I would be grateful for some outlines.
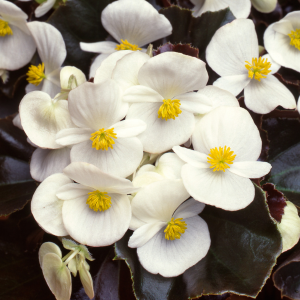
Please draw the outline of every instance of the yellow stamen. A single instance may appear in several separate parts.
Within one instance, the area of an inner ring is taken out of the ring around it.
[[[91,136],[90,140],[93,140],[92,147],[97,149],[95,150],[108,150],[108,146],[109,147],[113,150],[113,146],[112,146],[115,142],[112,138],[117,139],[117,135],[118,134],[114,133],[114,128],[109,129],[105,130],[103,128],[91,134]]]
[[[217,147],[210,149],[210,153],[208,158],[207,156],[208,161],[206,161],[212,165],[210,168],[214,168],[213,172],[217,171],[221,171],[225,172],[226,169],[229,168],[228,164],[233,164],[234,158],[235,160],[236,155],[233,155],[234,151],[230,151],[230,147],[225,146],[223,150],[223,147],[219,147],[219,150]]]
[[[110,208],[111,206],[111,197],[107,195],[107,192],[101,192],[98,190],[91,192],[88,193],[89,196],[86,202],[92,210],[93,209],[95,212],[100,211],[104,211]]]
[[[167,120],[172,118],[173,119],[178,116],[182,112],[179,107],[181,106],[180,100],[176,99],[173,100],[169,99],[164,99],[163,102],[158,111],[158,118],[161,118]]]
[[[290,45],[291,45],[298,49],[299,51],[300,49],[300,29],[296,29],[295,31],[291,31],[291,33],[287,35],[291,38]]]
[[[180,221],[184,218],[178,218],[174,220],[174,218],[173,217],[169,223],[168,221],[168,224],[165,230],[164,229],[165,235],[165,239],[170,240],[180,239],[182,233],[183,234],[187,228],[187,225],[185,221]]]
[[[3,36],[9,35],[13,35],[13,31],[12,30],[8,24],[9,23],[5,21],[0,19],[0,36],[5,37]]]
[[[30,83],[36,85],[34,86],[38,86],[44,78],[46,78],[45,74],[44,73],[44,63],[43,63],[36,66],[32,65],[30,66],[28,71],[26,75],[28,76],[27,81]]]
[[[268,62],[267,58],[263,59],[260,56],[259,59],[255,58],[252,58],[252,64],[247,61],[245,61],[247,64],[245,66],[248,71],[249,78],[253,79],[253,78],[259,81],[260,81],[261,78],[266,78],[269,73],[271,72],[270,67],[271,69],[271,64],[272,63]]]
[[[131,51],[143,50],[137,46],[139,45],[132,44],[127,41],[128,40],[122,40],[121,38],[121,41],[122,43],[116,46],[115,50],[133,50]]]

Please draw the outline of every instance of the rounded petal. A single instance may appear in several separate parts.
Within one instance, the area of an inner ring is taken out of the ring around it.
[[[34,217],[38,224],[46,231],[54,235],[59,236],[64,236],[68,234],[63,223],[62,216],[62,207],[63,201],[62,201],[56,197],[56,193],[59,188],[64,185],[72,182],[68,177],[62,174],[54,174],[45,179],[38,187],[35,192],[32,199],[31,206],[31,210]]]
[[[103,11],[101,17],[101,21],[105,29],[120,43],[121,39],[128,40],[129,43],[138,45],[140,47],[171,34],[172,30],[172,27],[168,19],[163,15],[159,14],[155,8],[149,3],[143,0],[127,0],[123,1],[119,1],[109,4]]]
[[[177,154],[173,153],[164,153],[156,162],[155,168],[158,173],[163,175],[165,178],[172,179],[181,179],[181,169],[185,162],[179,158]]]
[[[90,78],[96,77],[95,76],[97,70],[101,65],[104,60],[110,56],[110,54],[101,54],[97,56],[93,61],[90,67],[89,75],[89,79]]]
[[[42,83],[41,89],[40,90],[48,94],[52,98],[54,98],[57,94],[61,92],[61,90],[59,82],[59,75],[60,69],[57,69],[49,75]]]
[[[62,253],[59,247],[55,244],[51,242],[46,242],[42,244],[39,250],[39,261],[41,268],[44,256],[49,253],[53,253],[57,255],[61,258],[62,258]]]
[[[62,211],[64,223],[67,230],[71,237],[73,238],[81,244],[98,247],[110,245],[121,239],[127,230],[128,229],[131,217],[131,208],[129,199],[127,195],[109,194],[112,203],[110,208],[104,211],[100,211],[96,212],[89,207],[86,203],[88,195],[84,196],[73,201],[65,201],[63,205]]]
[[[55,4],[56,0],[46,0],[48,1],[44,2],[37,7],[35,11],[35,17],[38,18],[44,15],[49,11],[50,11]]]
[[[173,119],[165,120],[158,117],[158,111],[162,103],[135,103],[130,106],[126,119],[126,120],[135,119],[139,119],[143,121],[147,124],[147,128],[139,137],[144,147],[144,151],[152,153],[161,153],[165,151],[170,150],[173,146],[182,144],[189,139],[194,129],[195,121],[193,114],[184,110],[174,121]]]
[[[65,147],[60,149],[43,149],[37,148],[33,153],[30,163],[30,171],[32,178],[36,180],[41,182],[49,176],[56,173],[61,173],[65,167],[71,163],[70,158],[70,148]]]
[[[136,119],[132,119],[130,120],[125,120],[117,123],[111,126],[112,129],[112,127],[114,128],[114,132],[116,133],[118,138],[123,138],[134,137],[140,134],[145,131],[146,127],[147,127],[146,123],[140,120]]]
[[[13,121],[13,125],[21,129],[22,131],[23,129],[21,122],[20,115],[18,112],[17,115],[14,117],[12,123]]]
[[[257,161],[252,161],[246,162],[248,161],[244,161],[242,162],[235,162],[230,166],[231,167],[227,170],[237,175],[247,178],[260,178],[268,174],[270,171],[272,167],[270,163]]]
[[[277,78],[272,75],[268,75],[267,78],[262,79],[260,82],[256,80],[251,80],[250,84],[245,88],[244,92],[245,104],[248,108],[257,113],[261,114],[265,114],[270,112],[274,110],[277,106],[281,106],[287,109],[296,109],[296,102],[293,94],[289,91],[287,87],[280,82]]]
[[[235,157],[234,162],[241,161],[256,161],[261,153],[262,141],[258,129],[248,111],[239,107],[226,107],[224,106],[216,108],[212,111],[204,116],[201,121],[197,124],[192,137],[192,142],[195,150],[205,154],[209,154],[211,149],[217,147],[221,147],[228,146],[234,153]]]
[[[115,42],[109,41],[100,41],[102,42],[88,43],[80,42],[80,46],[81,50],[89,52],[99,53],[110,54],[116,51],[115,49],[117,44]]]
[[[86,78],[84,73],[79,69],[75,67],[70,66],[66,66],[62,68],[60,74],[60,85],[62,89],[73,89],[78,86],[86,82]],[[75,80],[70,82],[70,77],[73,76],[75,77]]]
[[[144,173],[138,174],[133,178],[132,182],[135,187],[144,187],[152,183],[157,181],[167,179],[161,175],[155,172],[153,172],[149,171]]]
[[[24,97],[21,101],[19,108],[21,122],[25,132],[31,141],[39,147],[54,149],[61,148],[61,146],[55,142],[55,136],[60,130],[74,126],[70,118],[70,115],[68,109],[68,101],[64,100],[55,101],[51,99],[49,95],[43,92],[35,91],[24,96]]]
[[[190,198],[180,205],[176,211],[175,212],[173,216],[176,220],[176,218],[181,218],[185,219],[188,218],[193,217],[201,213],[205,207],[205,204],[201,203],[200,202],[195,200],[192,198]]]
[[[264,13],[269,13],[273,11],[276,7],[277,3],[277,0],[251,0],[252,4],[257,11]]]
[[[187,164],[182,167],[182,179],[185,187],[189,193],[194,199],[206,204],[221,208],[225,210],[234,211],[242,209],[249,205],[253,201],[255,192],[254,186],[250,179],[239,176],[227,171],[224,172],[220,171],[213,172],[213,169],[200,169],[188,164]]]
[[[198,216],[197,216],[183,220],[187,223],[187,230],[181,235],[180,239],[170,240],[165,239],[164,229],[162,229],[149,241],[143,246],[137,249],[138,258],[144,268],[149,272],[155,274],[159,274],[165,277],[173,277],[179,275],[205,257],[210,247],[211,242],[208,227],[205,221]]]
[[[151,88],[159,93],[165,99],[171,99],[181,94],[195,90],[198,90],[202,88],[207,84],[208,76],[204,62],[197,58],[174,52],[166,52],[152,58],[145,63],[141,68],[138,75],[138,80],[140,84]]]
[[[211,68],[221,76],[225,76],[242,75],[248,72],[245,67],[246,61],[252,62],[252,58],[256,58],[258,55],[258,41],[253,21],[246,19],[238,19],[221,27],[217,30],[206,50],[206,59]]]

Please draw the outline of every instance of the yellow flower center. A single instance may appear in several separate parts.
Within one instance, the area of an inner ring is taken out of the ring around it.
[[[44,73],[44,63],[43,63],[36,66],[32,65],[30,66],[28,71],[26,75],[28,76],[27,81],[30,83],[36,85],[34,86],[38,86],[44,78],[46,78],[45,74]]]
[[[8,24],[9,23],[5,21],[0,19],[0,36],[5,37],[3,36],[9,35],[13,35],[13,31],[12,30]]]
[[[107,192],[101,192],[98,190],[88,193],[89,196],[86,202],[92,210],[96,211],[94,212],[100,211],[104,211],[110,208],[111,206],[111,196],[110,198],[107,194]]]
[[[121,41],[122,43],[116,46],[115,50],[119,51],[120,50],[133,50],[131,51],[143,50],[137,46],[139,45],[132,44],[127,41],[128,40],[122,40],[121,38]]]
[[[165,239],[170,240],[180,239],[182,233],[183,234],[187,228],[187,225],[185,221],[182,221],[183,218],[178,218],[174,220],[174,218],[173,217],[169,223],[168,221],[168,224],[165,230],[164,229],[165,235]]]
[[[253,78],[259,81],[260,81],[261,78],[266,78],[269,73],[271,72],[270,68],[272,63],[268,62],[267,58],[263,59],[260,56],[259,59],[255,58],[252,58],[252,63],[251,65],[248,61],[244,61],[247,63],[245,66],[248,71],[249,78],[253,79]]]
[[[108,150],[108,146],[109,147],[113,150],[113,146],[112,146],[115,142],[112,138],[117,139],[117,135],[118,134],[114,133],[114,128],[109,129],[105,130],[103,128],[91,134],[91,136],[90,140],[93,140],[92,147],[97,149],[95,150]]]
[[[291,45],[298,49],[299,51],[300,49],[300,29],[296,29],[295,31],[291,31],[291,33],[287,35],[291,38],[289,39],[291,39],[290,44]]]
[[[223,150],[223,147],[219,147],[219,150],[217,147],[210,149],[210,153],[208,158],[207,156],[208,161],[206,161],[212,165],[210,168],[214,168],[213,172],[217,171],[221,171],[225,172],[225,168],[226,169],[231,167],[227,165],[229,164],[233,164],[234,158],[235,160],[236,155],[233,155],[234,151],[230,151],[230,147],[225,146]]]
[[[182,112],[179,107],[181,106],[180,100],[176,99],[172,100],[168,99],[164,99],[163,102],[158,111],[158,118],[161,118],[167,120],[172,118],[173,119],[178,116]]]

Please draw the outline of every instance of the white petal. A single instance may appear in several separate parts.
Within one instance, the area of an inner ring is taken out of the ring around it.
[[[206,70],[205,63],[199,59],[175,52],[166,52],[152,58],[145,63],[141,68],[138,75],[138,80],[140,84],[151,88],[158,92],[164,99],[170,99],[184,93],[203,88],[207,84],[208,78],[208,74]]]
[[[50,253],[54,253],[60,257],[61,259],[62,257],[62,253],[59,247],[55,244],[51,242],[46,242],[42,244],[39,250],[39,261],[41,268],[42,266],[43,258],[46,254]]]
[[[223,89],[231,93],[236,96],[248,85],[251,80],[248,76],[248,74],[244,74],[240,75],[228,76],[221,77],[214,82],[213,86]]]
[[[117,44],[115,42],[109,41],[101,41],[103,42],[88,43],[80,42],[80,46],[81,50],[89,52],[100,53],[108,54],[112,53],[116,51],[115,49]]]
[[[64,146],[76,144],[90,139],[91,135],[92,132],[93,134],[93,130],[89,128],[69,128],[59,131],[56,135],[56,143],[57,143]]]
[[[70,158],[70,149],[65,147],[60,149],[43,149],[37,148],[33,153],[30,163],[30,171],[32,178],[38,181],[42,181],[49,176],[56,173],[61,173],[65,167],[71,163]]]
[[[18,112],[17,115],[14,117],[12,123],[13,121],[13,125],[21,129],[22,131],[23,129],[21,122],[20,115]]]
[[[206,59],[211,68],[221,76],[225,76],[242,75],[248,72],[244,65],[246,61],[252,62],[252,58],[258,57],[258,42],[253,21],[246,19],[237,19],[230,23],[223,26],[217,30],[206,50]]]
[[[21,122],[25,132],[32,142],[38,146],[44,148],[60,148],[62,147],[55,142],[56,133],[65,128],[74,126],[71,121],[68,109],[68,102],[64,100],[55,101],[51,99],[49,95],[43,92],[35,91],[24,96],[19,107]]]
[[[158,118],[158,111],[161,105],[160,103],[135,103],[131,105],[125,120],[134,119],[139,119],[143,121],[147,124],[147,128],[139,137],[144,147],[144,151],[152,153],[161,153],[171,149],[174,145],[179,145],[187,141],[190,137],[194,129],[195,124],[195,120],[192,113],[184,111],[174,120],[172,119],[167,120]]]
[[[112,78],[112,74],[117,62],[126,55],[132,52],[133,51],[127,50],[123,50],[125,51],[117,51],[111,54],[101,62],[101,64],[96,70],[94,78],[94,83],[102,83],[107,80]]]
[[[54,5],[56,1],[57,0],[46,0],[48,1],[44,2],[37,7],[35,11],[35,17],[38,18],[44,15],[49,11],[51,10]]]
[[[93,299],[94,297],[93,281],[91,276],[89,272],[84,265],[84,263],[82,263],[82,267],[79,270],[79,272],[80,280],[83,286],[86,293],[90,299]]]
[[[86,82],[86,78],[84,73],[79,69],[75,67],[70,66],[66,66],[61,69],[60,76],[60,84],[62,89],[72,89],[76,87],[76,85],[74,86],[73,84],[70,88],[69,85],[69,80],[72,75],[76,78],[77,86],[81,85],[82,83]]]
[[[160,94],[151,88],[144,86],[139,85],[135,85],[135,86],[130,87],[125,91],[123,95],[123,99],[125,102],[136,103],[150,102],[150,103],[154,102],[158,102],[162,103],[164,99]]]
[[[190,198],[180,205],[178,209],[175,212],[173,216],[176,220],[176,218],[181,218],[185,219],[188,218],[193,217],[201,213],[205,207],[205,204],[201,203],[200,202],[195,200],[192,198]]]
[[[25,20],[28,18],[27,14],[22,11],[19,7],[12,3],[8,1],[0,1],[0,7],[1,15],[4,20],[14,19]]]
[[[101,65],[104,60],[110,56],[110,54],[101,54],[97,56],[93,61],[91,65],[89,74],[89,78],[95,77],[96,72],[97,70]]]
[[[221,208],[225,210],[234,211],[242,209],[249,205],[253,201],[255,192],[254,186],[250,179],[239,176],[227,171],[224,172],[220,171],[213,172],[213,169],[200,169],[188,164],[187,164],[182,167],[182,177],[185,187],[189,193],[194,199],[206,204]]]
[[[145,131],[146,127],[147,127],[145,122],[142,121],[137,119],[136,120],[132,119],[131,120],[127,120],[121,121],[111,126],[112,129],[112,127],[114,128],[114,132],[117,134],[117,138],[121,138],[134,137],[140,134]]]
[[[277,64],[272,58],[269,54],[266,54],[262,56],[262,59],[267,59],[271,64],[271,72],[269,74],[271,75],[277,73],[278,71],[281,67],[281,65]]]
[[[208,156],[206,154],[193,150],[178,146],[174,146],[172,149],[180,158],[181,159],[187,163],[199,168],[209,168],[210,166],[207,161],[208,160]]]
[[[83,142],[73,146],[71,152],[71,162],[86,162],[94,165],[98,167],[102,171],[115,176],[126,177],[133,173],[137,168],[142,160],[143,152],[143,148],[142,144],[138,138],[133,137],[131,138],[119,138],[115,140],[115,144],[113,144],[113,149],[109,148],[106,150],[97,150],[94,148],[92,148],[92,141]]]
[[[110,175],[103,172],[93,165],[81,162],[74,162],[64,169],[64,173],[75,181],[85,186],[90,187],[108,192],[114,193],[127,194],[133,192],[131,191],[136,191],[132,184],[129,180],[122,178]]]
[[[182,234],[180,239],[170,240],[166,240],[165,237],[164,229],[162,229],[147,243],[143,246],[137,249],[139,260],[144,268],[149,272],[155,274],[159,273],[161,275],[165,277],[172,277],[180,275],[187,269],[194,265],[204,257],[205,257],[209,249],[211,241],[209,231],[206,222],[198,216],[197,216],[183,220],[187,223],[187,230]]]
[[[295,99],[293,95],[277,78],[272,75],[268,75],[267,78],[262,79],[260,82],[256,80],[251,80],[250,84],[246,87],[244,92],[245,100],[245,104],[248,108],[257,113],[261,114],[265,114],[270,112],[274,110],[279,105],[287,109],[296,109],[296,103]]]
[[[128,195],[108,194],[111,198],[112,205],[108,210],[95,212],[86,204],[87,196],[83,196],[82,198],[75,201],[65,201],[63,205],[63,211],[62,209],[64,223],[67,230],[71,237],[83,245],[95,246],[96,247],[110,245],[122,238],[129,226],[131,215],[131,209],[130,202],[127,196]]]
[[[226,107],[225,106],[216,108],[212,111],[204,116],[201,121],[197,124],[192,137],[192,142],[195,150],[205,154],[209,154],[211,149],[217,147],[223,147],[225,146],[230,147],[236,156],[234,161],[256,161],[261,153],[262,141],[258,129],[248,111],[239,107]]]
[[[62,186],[66,184],[71,183],[71,180],[66,176],[62,174],[54,174],[47,178],[39,185],[34,194],[32,199],[31,206],[31,210],[33,215],[35,219],[42,228],[46,231],[54,235],[60,236],[64,236],[68,234],[63,223],[62,216],[62,207],[63,201],[59,200],[55,195],[57,190]]]
[[[127,0],[125,1],[119,1],[109,4],[103,11],[101,17],[101,21],[104,27],[117,41],[121,42],[121,39],[126,40],[132,44],[136,44],[140,47],[163,37],[170,35],[172,31],[172,26],[166,17],[158,13],[156,9],[149,3],[143,0]]]
[[[106,129],[123,118],[128,110],[124,108],[129,104],[122,104],[121,91],[117,84],[113,80],[109,80],[103,83],[97,84],[87,82],[81,85],[77,88],[69,92],[69,98],[68,96],[70,114],[74,123],[79,127],[87,128],[91,128],[97,131],[102,128]]]
[[[290,21],[282,19],[282,20],[273,24],[272,25],[272,29],[275,31],[284,35],[287,35],[291,33],[294,29],[292,23]]]
[[[42,61],[45,65],[45,73],[46,75],[59,68],[60,68],[65,59],[67,54],[65,44],[62,36],[60,32],[53,26],[47,23],[43,22],[34,21],[29,23],[28,26],[36,43],[38,53]]]
[[[277,3],[277,0],[251,0],[252,4],[255,8],[257,10],[260,12],[265,13],[269,13],[273,11],[276,7]]]
[[[85,186],[81,184],[75,183],[70,183],[60,187],[57,191],[56,196],[60,199],[66,201],[70,200],[74,200],[83,196],[84,196],[88,197],[88,193],[89,193],[95,190],[94,189],[90,187]]]
[[[152,183],[157,181],[167,179],[163,176],[155,172],[149,172],[151,171],[143,173],[136,175],[132,181],[132,182],[135,187],[144,187]]]
[[[59,82],[59,75],[60,69],[56,69],[55,72],[56,74],[51,73],[51,77],[49,76],[45,79],[43,80],[42,85],[40,90],[48,94],[52,98],[54,98],[61,90]]]
[[[234,162],[230,167],[229,171],[237,175],[247,178],[259,178],[264,176],[269,173],[272,167],[269,163],[265,162],[255,161],[244,161],[242,162]]]

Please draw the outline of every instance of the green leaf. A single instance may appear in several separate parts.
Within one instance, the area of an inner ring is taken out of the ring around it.
[[[100,18],[102,10],[113,0],[74,0],[70,1],[67,1],[65,5],[60,6],[51,16],[48,21],[51,24],[61,32],[65,42],[67,50],[67,56],[64,64],[74,66],[82,70],[87,76],[88,74],[92,58],[96,55],[95,53],[85,52],[80,49],[79,43],[84,42],[91,43],[105,40],[107,38],[108,34],[101,24]]]
[[[199,58],[205,61],[205,52],[208,45],[211,39],[217,30],[224,25],[234,20],[235,18],[229,8],[228,8],[214,12],[206,12],[199,17],[195,18],[192,15],[192,11],[188,9],[183,9],[177,6],[173,6],[159,10],[160,13],[166,16],[169,20],[173,28],[173,32],[171,36],[167,38],[172,44],[181,43],[191,43],[193,47],[199,48]]]
[[[254,297],[258,294],[270,274],[282,247],[280,234],[275,223],[270,217],[264,192],[256,186],[255,200],[245,209],[231,212],[207,205],[201,216],[207,222],[210,232],[212,243],[207,256],[180,276],[175,278],[165,278],[159,275],[150,274],[140,264],[136,253],[136,249],[132,249],[127,246],[129,237],[133,233],[128,231],[124,237],[116,243],[115,248],[116,255],[120,259],[124,259],[130,268],[134,282],[133,285],[137,299],[184,300],[190,297],[196,297],[207,294],[222,294],[228,292],[247,295]]]

